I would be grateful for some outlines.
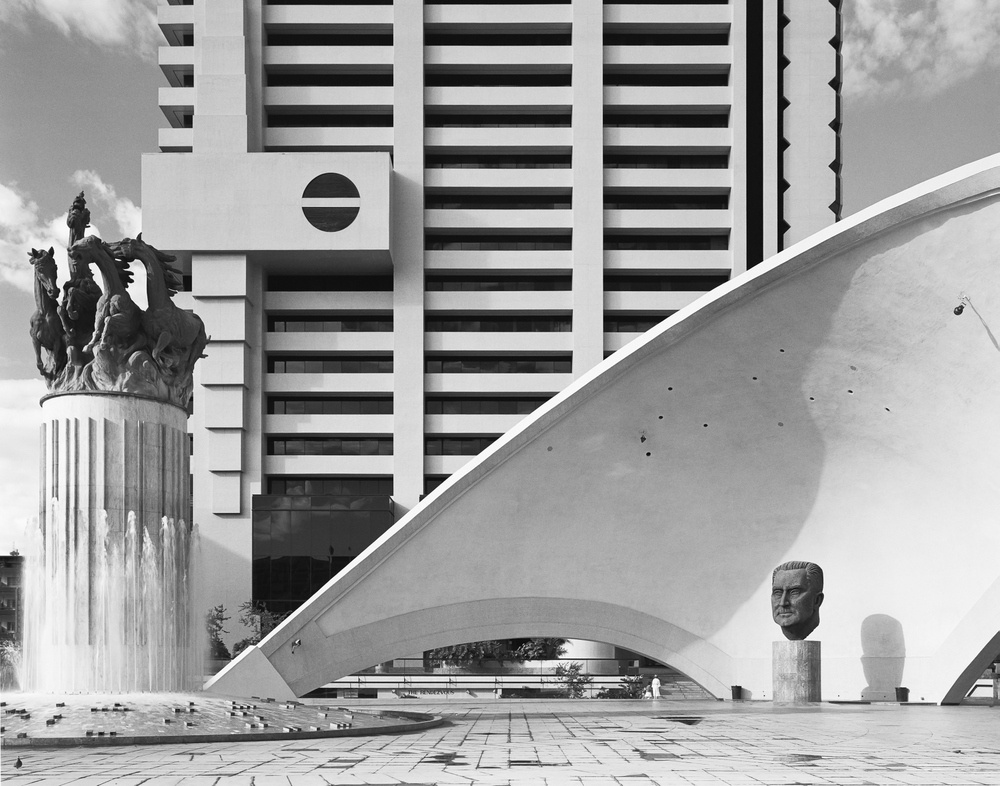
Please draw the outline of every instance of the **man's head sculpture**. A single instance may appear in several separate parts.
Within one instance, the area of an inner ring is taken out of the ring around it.
[[[781,627],[783,635],[790,640],[804,640],[820,623],[819,610],[823,600],[823,571],[816,563],[797,561],[789,561],[778,566],[773,570],[771,601],[773,619]]]

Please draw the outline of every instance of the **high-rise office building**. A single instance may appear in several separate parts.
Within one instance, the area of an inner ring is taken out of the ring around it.
[[[160,130],[160,152],[142,160],[145,239],[176,254],[190,277],[190,293],[182,296],[205,320],[212,340],[197,370],[192,430],[194,511],[209,568],[206,604],[233,607],[252,596],[284,611],[305,599],[419,499],[539,404],[651,326],[748,267],[836,220],[839,213],[840,0],[656,2],[327,0],[173,0],[157,10],[167,42],[158,59],[169,82],[158,98],[170,126]]]

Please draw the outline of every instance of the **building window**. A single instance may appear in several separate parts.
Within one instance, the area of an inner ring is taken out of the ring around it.
[[[604,238],[604,250],[728,250],[728,234],[704,234],[694,235],[664,234],[646,235],[606,232]]]
[[[462,113],[450,114],[432,113],[428,112],[425,118],[425,127],[430,128],[567,128],[571,126],[572,119],[570,113],[550,114],[535,114],[531,113],[507,114],[486,113],[482,114],[468,114]]]
[[[532,250],[571,250],[571,235],[513,235],[501,234],[479,235],[441,234],[425,233],[425,250],[517,250],[521,251]]]
[[[572,287],[572,276],[506,276],[480,277],[457,275],[449,276],[427,275],[426,291],[445,292],[529,291],[570,291]]]
[[[610,210],[723,210],[729,207],[729,193],[715,194],[708,193],[694,194],[630,194],[606,194],[604,198],[604,209]]]
[[[268,33],[266,46],[325,47],[390,47],[394,44],[392,32],[382,33],[305,33]]]
[[[728,86],[729,82],[728,66],[721,69],[700,71],[648,70],[623,70],[619,67],[606,67],[604,73],[604,85],[612,86]]]
[[[393,115],[387,112],[363,114],[270,112],[267,116],[267,127],[274,128],[322,127],[344,128],[367,127],[393,127]]]
[[[497,440],[498,436],[480,436],[472,437],[464,436],[462,437],[433,437],[425,439],[425,454],[429,456],[439,455],[444,456],[470,456],[477,455]]]
[[[729,117],[728,113],[713,112],[685,114],[665,112],[654,113],[606,112],[604,116],[604,126],[610,128],[728,128]]]
[[[445,194],[428,194],[425,198],[425,209],[448,209],[457,210],[461,209],[482,210],[537,210],[570,209],[572,205],[571,197],[568,193],[564,194],[466,194],[450,192]]]
[[[458,398],[446,397],[430,397],[425,400],[425,412],[429,415],[524,415],[529,414],[547,401],[548,397],[505,397],[493,398],[471,397]]]
[[[384,357],[345,357],[341,358],[319,357],[297,357],[273,356],[268,358],[268,373],[286,374],[301,374],[322,373],[326,374],[377,373],[391,373],[393,369],[393,359]]]
[[[445,475],[441,476],[435,475],[429,475],[424,477],[424,495],[429,494],[437,488],[451,476]]]
[[[572,332],[572,318],[568,316],[564,317],[509,317],[505,316],[475,317],[450,316],[448,317],[428,317],[425,322],[425,331],[430,332]]]
[[[268,494],[273,495],[303,496],[318,495],[355,496],[380,495],[392,496],[393,491],[393,477],[378,476],[273,476],[267,479]]]
[[[548,357],[504,358],[488,356],[486,357],[427,357],[426,362],[426,372],[431,374],[470,373],[488,373],[493,374],[524,373],[533,374],[572,373],[572,361],[570,357],[552,356]]]
[[[392,275],[378,276],[339,276],[307,275],[268,275],[267,280],[267,287],[269,291],[282,292],[310,292],[321,291],[325,292],[360,291],[392,291],[393,287]]]
[[[562,169],[571,167],[571,154],[519,154],[501,155],[479,154],[426,154],[425,159],[425,169],[450,169],[454,168],[469,169]]]
[[[348,415],[393,414],[393,398],[358,397],[348,398],[335,397],[287,397],[275,396],[267,398],[267,414],[286,415]]]
[[[351,456],[372,455],[392,455],[393,441],[392,437],[333,437],[329,436],[317,437],[282,437],[269,437],[267,441],[267,455],[276,456],[313,455],[347,455]]]
[[[332,496],[256,495],[252,499],[253,533],[252,594],[254,600],[265,603],[270,610],[280,612],[292,610],[319,590],[393,524],[392,501],[388,496]]]
[[[311,72],[280,71],[266,73],[267,86],[276,87],[291,86],[393,86],[393,75],[391,71],[373,72],[339,71]]]
[[[625,30],[605,29],[603,42],[605,46],[727,46],[729,42],[729,31],[694,29],[683,32],[665,32],[649,29],[641,30]]]
[[[728,154],[696,155],[689,155],[677,154],[654,155],[639,153],[631,153],[613,152],[606,150],[604,154],[604,169],[728,169],[729,159]]]
[[[476,33],[465,31],[430,31],[425,33],[424,40],[425,46],[458,46],[467,47],[490,46],[539,46],[543,47],[562,46],[569,46],[573,43],[571,33],[492,32],[488,33]]]
[[[515,71],[493,72],[445,70],[426,70],[425,75],[425,87],[446,86],[527,86],[531,87],[554,86],[571,86],[571,74],[568,68],[564,71],[541,73],[537,72]]]
[[[344,316],[269,316],[268,321],[268,332],[391,332],[393,328],[393,316],[363,315]]]
[[[704,276],[692,275],[611,275],[605,274],[604,285],[605,291],[708,291],[730,280],[727,275]]]
[[[649,315],[634,315],[612,316],[605,317],[604,324],[604,331],[608,333],[639,333],[648,331],[661,322],[668,316],[675,312],[666,312],[665,314]]]

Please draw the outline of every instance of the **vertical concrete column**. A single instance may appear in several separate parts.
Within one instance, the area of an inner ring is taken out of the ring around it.
[[[783,32],[783,49],[789,62],[784,72],[784,96],[787,102],[783,115],[786,138],[793,141],[784,153],[784,173],[789,186],[784,195],[783,214],[789,226],[783,241],[786,247],[832,224],[839,216],[839,76],[838,72],[839,46],[839,10],[829,2],[805,3],[784,2],[784,12],[789,21]]]
[[[794,704],[804,704],[821,701],[821,641],[792,641],[773,641],[772,657],[773,696],[775,703]]]
[[[241,254],[196,254],[192,255],[193,301],[211,339],[203,358],[195,368],[194,410],[191,421],[194,444],[194,519],[200,531],[203,557],[208,565],[225,566],[226,570],[207,570],[198,609],[206,609],[223,602],[230,611],[251,597],[251,561],[252,557],[251,494],[259,491],[262,453],[261,391],[249,391],[247,379],[264,379],[260,366],[263,352],[250,350],[261,347],[261,273]]]
[[[759,198],[756,188],[757,184],[749,182],[748,155],[759,155],[759,151],[749,151],[747,143],[747,101],[756,94],[756,85],[748,86],[748,10],[745,3],[737,2],[731,6],[730,55],[731,71],[730,78],[731,100],[729,125],[731,145],[729,169],[731,176],[729,209],[731,218],[729,249],[734,277],[746,271],[748,266],[748,208],[752,187],[754,197]]]
[[[247,96],[248,90],[244,0],[214,0],[196,4],[195,21],[195,109],[193,123],[193,153],[221,152],[244,152],[248,151]]]
[[[572,121],[573,139],[572,162],[573,190],[572,196],[573,312],[573,374],[578,377],[603,360],[604,347],[603,324],[603,241],[604,223],[603,200],[603,5],[601,0],[572,0]]]
[[[421,0],[397,0],[394,4],[394,165],[391,210],[394,281],[394,498],[404,511],[416,504],[423,492],[424,456],[424,233],[423,211],[424,199],[424,45],[424,8]]]
[[[779,0],[762,0],[762,22],[763,30],[761,99],[763,103],[762,112],[762,177],[763,259],[772,256],[782,249],[779,225],[782,218],[779,208],[781,201],[781,149],[783,144],[779,121],[781,113],[779,87],[781,76],[781,58],[779,11]]]

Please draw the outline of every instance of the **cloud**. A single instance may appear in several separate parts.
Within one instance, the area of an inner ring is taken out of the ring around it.
[[[37,514],[38,500],[39,426],[41,419],[39,400],[47,391],[41,379],[17,379],[13,380],[0,380],[0,433],[4,447],[0,454],[0,499],[4,499],[4,510],[0,522],[0,553],[8,553],[13,546],[19,545],[23,550],[25,525]]]
[[[934,95],[986,68],[1000,66],[1000,53],[995,44],[1000,37],[1000,0],[855,0],[844,5],[844,94],[866,99],[902,93]]]
[[[33,288],[31,268],[27,256],[31,248],[43,248],[54,247],[57,260],[64,259],[68,232],[65,222],[65,215],[48,218],[41,216],[39,206],[25,194],[18,190],[16,184],[7,185],[0,182],[0,281],[5,281],[24,291],[31,292]]]
[[[66,246],[69,231],[66,225],[67,205],[65,210],[54,216],[46,216],[28,194],[20,190],[16,183],[6,184],[0,182],[0,280],[27,292],[33,292],[33,279],[27,255],[31,248],[54,248],[61,281],[65,272]],[[104,182],[98,173],[90,170],[78,170],[68,179],[74,186],[84,191],[93,217],[109,216],[116,229],[104,235],[95,222],[86,234],[96,234],[110,241],[126,236],[135,237],[141,230],[141,209],[128,198],[118,196],[113,185]]]
[[[135,205],[130,198],[118,196],[114,187],[104,182],[100,175],[92,170],[76,170],[71,177],[71,182],[85,192],[90,210],[94,214],[109,212],[117,225],[117,235],[130,237],[134,237],[141,232],[141,208]]]
[[[1,0],[0,5],[0,22],[27,28],[40,17],[56,26],[67,38],[81,37],[101,47],[124,46],[124,51],[139,54],[149,59],[155,59],[156,49],[163,40],[156,23],[156,0]]]

